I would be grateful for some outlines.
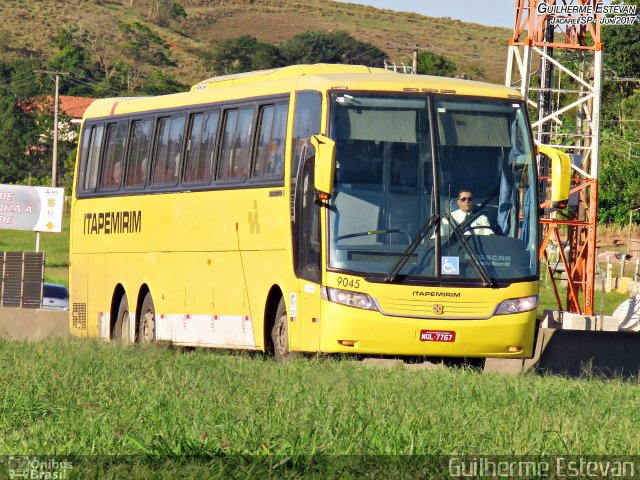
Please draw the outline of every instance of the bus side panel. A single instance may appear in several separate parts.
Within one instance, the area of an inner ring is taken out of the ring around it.
[[[111,312],[111,301],[113,290],[112,285],[105,291],[105,277],[106,273],[105,268],[106,256],[103,254],[95,254],[93,255],[87,255],[87,270],[86,274],[87,294],[87,312],[88,316],[87,321],[89,336],[109,339],[110,314],[117,314],[117,312]]]
[[[90,336],[87,327],[87,281],[88,277],[87,266],[87,254],[76,254],[71,256],[70,281],[70,298],[72,302],[70,310],[70,323],[69,328],[72,335],[79,336]]]
[[[241,250],[241,266],[247,293],[245,300],[251,302],[250,315],[251,315],[256,346],[263,348],[266,300],[272,285],[280,285],[285,302],[289,303],[290,293],[295,290],[295,281],[291,265],[291,249],[289,203],[288,198],[284,193],[283,187],[268,187],[231,192],[228,204],[233,205],[233,211],[238,227],[238,246]]]
[[[154,271],[153,278],[132,279],[129,283],[134,284],[142,281],[150,285],[156,311],[157,337],[159,341],[169,341],[177,344],[192,345],[236,347],[253,347],[254,343],[242,269],[237,250],[226,252],[179,252],[155,254]]]
[[[243,261],[245,267],[248,296],[250,300],[250,310],[257,347],[264,348],[265,328],[265,309],[268,295],[273,285],[278,285],[283,291],[283,296],[288,307],[290,295],[294,290],[294,284],[295,280],[287,267],[290,263],[288,251],[284,250],[263,252],[253,251],[243,251]],[[295,325],[290,324],[290,328],[295,328]]]

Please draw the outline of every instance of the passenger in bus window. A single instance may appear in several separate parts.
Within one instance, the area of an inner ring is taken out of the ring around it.
[[[122,172],[122,162],[123,161],[119,160],[113,165],[111,177],[110,187],[119,187],[121,182]]]
[[[269,146],[269,156],[266,169],[266,174],[272,176],[280,176],[283,174],[284,166],[283,158],[280,152],[280,148],[278,143],[270,143]]]
[[[146,155],[141,162],[140,165],[139,175],[136,175],[136,181],[140,182],[141,183],[145,183],[147,175],[147,172],[148,158]]]
[[[169,161],[165,172],[165,179],[164,183],[169,184],[173,183],[176,181],[179,170],[180,154],[181,153],[177,153],[172,160]]]

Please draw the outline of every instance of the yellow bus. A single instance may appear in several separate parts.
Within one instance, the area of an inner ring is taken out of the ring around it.
[[[193,86],[189,92],[155,97],[100,99],[89,107],[83,120],[74,185],[70,248],[70,331],[76,335],[128,342],[164,342],[179,345],[262,350],[282,360],[292,352],[313,352],[452,357],[527,357],[532,355],[538,298],[539,194],[535,153],[524,99],[512,88],[458,79],[402,74],[362,66],[317,64],[211,78]],[[553,161],[553,195],[559,206],[568,195],[568,156],[546,148]],[[460,202],[469,206],[465,220],[456,213]]]

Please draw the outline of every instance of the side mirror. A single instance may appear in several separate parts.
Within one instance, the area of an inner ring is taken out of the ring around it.
[[[564,209],[567,205],[570,193],[571,171],[571,161],[569,155],[557,149],[548,146],[538,145],[537,152],[546,156],[551,160],[551,202],[553,208]]]
[[[309,139],[316,151],[314,175],[315,181],[315,189],[321,192],[330,195],[333,191],[335,168],[335,142],[323,134],[316,134]]]

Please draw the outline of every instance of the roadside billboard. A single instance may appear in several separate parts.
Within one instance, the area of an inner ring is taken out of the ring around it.
[[[0,184],[0,229],[23,230],[28,230],[40,232],[62,232],[62,219],[64,199],[64,188],[21,186]]]

